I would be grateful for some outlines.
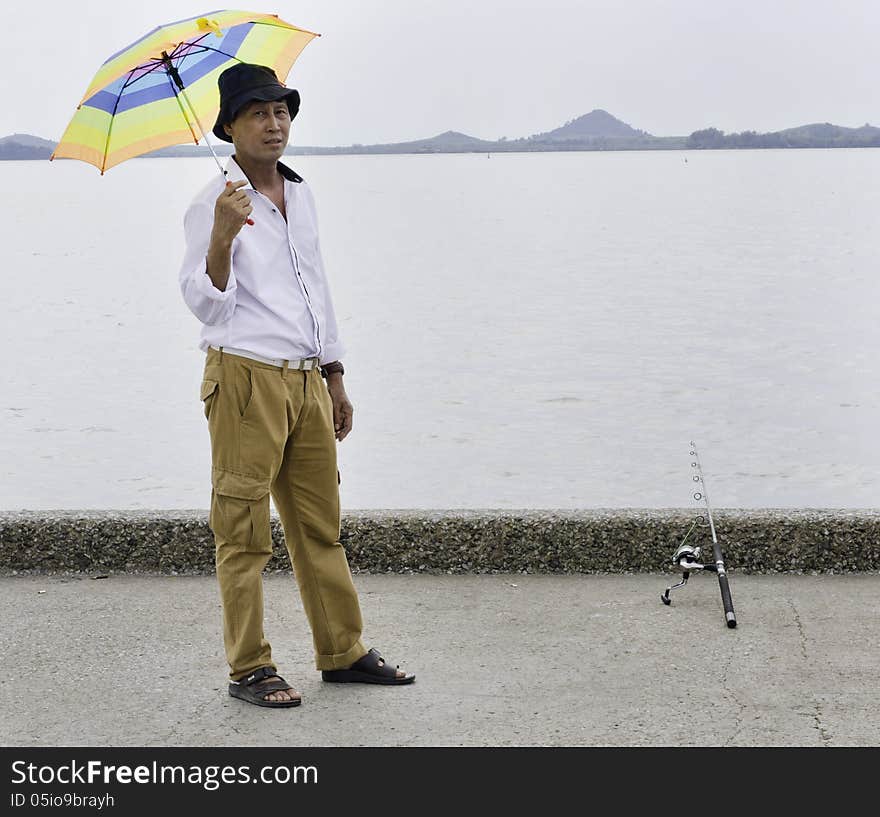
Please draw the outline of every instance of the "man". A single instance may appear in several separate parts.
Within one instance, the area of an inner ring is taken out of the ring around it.
[[[361,643],[362,617],[344,550],[338,541],[340,520],[336,444],[351,432],[353,409],[343,386],[342,346],[320,253],[314,200],[308,186],[298,174],[280,162],[301,100],[298,91],[282,86],[271,68],[239,63],[219,76],[221,107],[213,133],[236,147],[223,179],[216,179],[198,194],[185,215],[186,251],[180,274],[183,298],[203,325],[200,346],[207,354],[201,393],[210,432],[212,452],[212,490],[210,525],[215,537],[217,572],[223,606],[224,638],[232,696],[260,706],[283,707],[300,705],[302,697],[279,675],[263,632],[262,571],[273,552],[268,511],[270,492],[279,513],[303,604],[312,630],[317,668],[325,681],[400,684],[413,682],[414,676],[394,669]]]

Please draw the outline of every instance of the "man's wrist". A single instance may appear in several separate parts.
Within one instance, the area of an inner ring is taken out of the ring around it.
[[[320,368],[322,377],[323,377],[329,381],[331,377],[335,380],[337,379],[341,381],[341,379],[344,374],[344,369],[343,364],[339,361],[334,361],[322,365]]]
[[[234,237],[221,236],[212,230],[212,231],[209,241],[209,253],[211,249],[222,252],[231,252],[232,246],[234,242]]]

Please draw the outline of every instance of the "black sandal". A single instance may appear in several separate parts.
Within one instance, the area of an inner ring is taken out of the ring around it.
[[[396,685],[412,683],[415,679],[415,674],[407,674],[402,677],[397,677],[397,667],[392,667],[386,663],[378,651],[370,648],[370,651],[347,669],[322,671],[322,680],[330,682],[350,683],[355,682],[377,684]]]
[[[239,680],[230,682],[228,689],[230,696],[234,697],[259,706],[282,708],[301,705],[301,698],[297,697],[289,700],[264,700],[272,692],[280,691],[295,690],[270,667],[261,667],[246,677]],[[275,680],[265,681],[270,678]]]

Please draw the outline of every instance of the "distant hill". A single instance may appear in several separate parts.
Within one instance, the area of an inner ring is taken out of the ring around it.
[[[494,149],[496,142],[484,140],[451,130],[429,138],[406,142],[370,145],[355,144],[346,148],[294,148],[294,152],[299,153],[308,152],[321,153],[325,152],[388,153],[424,153],[447,152],[480,152]]]
[[[858,128],[848,128],[826,123],[815,123],[770,133],[758,133],[754,131],[727,134],[715,128],[709,128],[693,132],[688,138],[686,146],[692,149],[782,148],[880,147],[880,128],[867,124]]]
[[[798,138],[821,138],[825,139],[839,136],[843,132],[852,130],[827,123],[814,123],[784,130],[776,132],[782,135]]]
[[[880,135],[880,128],[866,124],[858,128],[849,128],[838,126],[828,123],[815,123],[779,131],[778,135],[784,138],[793,146],[798,143],[819,142],[827,144],[837,142],[861,143],[865,146],[877,146]]]
[[[708,128],[694,132],[688,136],[658,137],[629,125],[603,109],[595,109],[552,130],[514,139],[485,140],[456,131],[450,130],[429,138],[404,142],[368,145],[358,144],[334,147],[290,146],[285,153],[297,155],[500,152],[591,150],[658,150],[681,149],[874,147],[880,147],[880,129],[867,124],[858,128],[848,128],[826,123],[815,123],[770,133],[743,132],[727,134],[715,128]],[[0,159],[48,159],[56,143],[31,135],[18,133],[0,139]],[[211,156],[207,146],[190,144],[170,147],[146,154],[146,158]],[[231,144],[214,144],[218,156],[229,156],[233,150]]]
[[[582,138],[604,138],[621,139],[632,138],[637,139],[646,137],[652,138],[650,134],[644,131],[635,129],[601,109],[595,109],[589,113],[569,121],[562,126],[546,133],[536,134],[532,139],[557,140],[568,140]]]
[[[28,134],[15,133],[0,139],[0,159],[16,159],[20,160],[35,159],[48,159],[57,143]]]
[[[495,144],[494,141],[487,141],[458,132],[450,130],[430,138],[401,143],[396,143],[396,146],[410,146],[417,150],[422,148],[461,149],[482,151]]]

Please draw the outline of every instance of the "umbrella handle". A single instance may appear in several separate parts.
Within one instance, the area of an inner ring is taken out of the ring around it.
[[[253,226],[255,222],[249,217],[248,216],[245,223],[248,225]],[[221,172],[223,173],[225,179],[227,172],[221,168]],[[227,187],[232,184],[232,182],[226,181],[226,185]]]

